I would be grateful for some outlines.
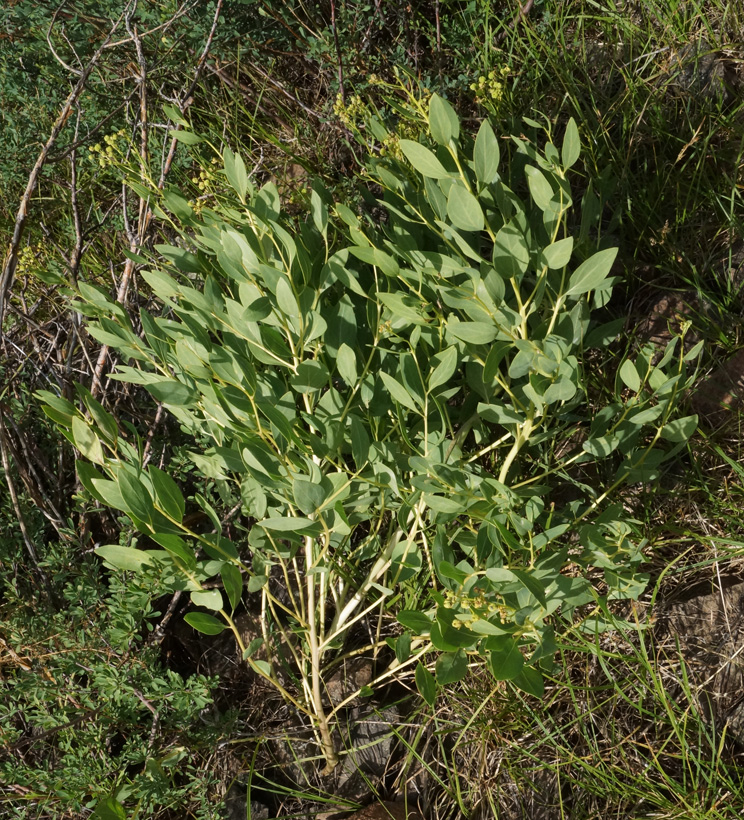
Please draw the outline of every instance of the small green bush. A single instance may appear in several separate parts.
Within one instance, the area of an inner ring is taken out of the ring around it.
[[[383,189],[379,214],[360,215],[341,203],[334,207],[320,185],[312,191],[307,219],[296,224],[283,217],[274,184],[255,190],[240,157],[224,149],[224,175],[234,191],[233,201],[196,213],[179,192],[166,191],[157,210],[181,237],[176,244],[156,247],[161,258],[141,275],[163,306],[158,315],[141,310],[137,330],[124,309],[101,290],[81,283],[78,310],[95,319],[88,331],[130,363],[118,367],[115,378],[141,385],[171,412],[194,442],[191,456],[201,475],[215,482],[225,502],[241,505],[246,538],[228,540],[219,514],[200,493],[188,499],[167,472],[142,463],[142,446],[82,387],[83,413],[63,398],[41,392],[47,411],[82,455],[77,475],[93,499],[126,513],[145,537],[136,548],[111,545],[96,550],[109,566],[123,570],[157,569],[166,588],[189,590],[195,607],[186,620],[204,633],[233,629],[247,663],[313,720],[329,766],[337,761],[332,734],[333,716],[343,704],[328,704],[323,676],[333,660],[358,649],[358,624],[371,613],[394,613],[405,631],[392,641],[396,656],[382,679],[415,664],[418,689],[433,704],[437,687],[462,679],[472,659],[483,657],[494,675],[538,696],[553,655],[556,616],[570,624],[578,607],[591,604],[582,628],[600,630],[606,600],[635,597],[644,589],[643,552],[617,491],[623,484],[653,481],[695,428],[697,417],[674,418],[678,397],[689,384],[684,366],[697,352],[677,356],[676,338],[656,362],[650,349],[621,362],[606,402],[589,401],[588,356],[617,337],[620,325],[592,319],[611,297],[616,249],[591,250],[586,229],[579,249],[566,227],[573,202],[567,173],[580,156],[579,131],[570,120],[558,148],[549,137],[542,150],[522,137],[512,139],[514,157],[503,172],[499,142],[487,120],[472,140],[447,102],[435,95],[411,112],[411,134],[428,128],[434,147],[391,133],[377,116],[367,116],[365,140],[386,146],[385,156],[370,159],[370,177]],[[246,595],[261,598],[262,637],[245,647],[232,617]],[[191,530],[183,518],[191,505],[198,505],[213,524],[208,534]],[[596,485],[577,480],[577,467],[595,469]],[[286,683],[287,649],[297,686]],[[439,652],[432,674],[425,661],[432,650]]]

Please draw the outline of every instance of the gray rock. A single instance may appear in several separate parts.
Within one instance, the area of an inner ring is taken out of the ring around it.
[[[656,630],[668,662],[673,666],[678,657],[677,644],[685,664],[695,704],[705,718],[720,728],[727,724],[727,732],[744,741],[744,607],[744,583],[729,581],[716,590],[708,583],[685,600],[667,606],[659,619]],[[671,695],[685,697],[680,684],[678,692]]]

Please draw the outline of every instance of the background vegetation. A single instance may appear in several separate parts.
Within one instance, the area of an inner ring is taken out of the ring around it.
[[[544,146],[546,126],[557,144],[573,117],[583,149],[570,177],[575,207],[566,216],[566,231],[582,248],[619,247],[612,298],[595,305],[600,319],[625,331],[582,359],[589,415],[630,387],[614,376],[623,361],[638,361],[649,316],[661,294],[675,307],[653,326],[665,343],[679,330],[703,344],[697,377],[700,383],[739,347],[741,316],[744,11],[724,2],[668,3],[500,2],[230,2],[20,2],[0,9],[0,107],[4,151],[0,166],[0,222],[5,253],[0,281],[0,439],[5,483],[0,494],[0,689],[0,802],[7,817],[225,817],[227,793],[260,800],[277,817],[320,811],[335,793],[296,714],[244,670],[227,645],[199,641],[182,619],[194,610],[183,590],[166,585],[158,568],[116,572],[94,552],[102,544],[136,548],[141,537],[128,517],[103,507],[78,479],[73,449],[32,395],[42,389],[91,414],[95,395],[145,462],[168,470],[189,502],[190,529],[208,535],[215,518],[231,540],[244,539],[245,515],[216,472],[188,457],[192,440],[158,400],[140,387],[106,378],[119,359],[73,308],[97,294],[134,318],[160,308],[143,272],[163,256],[156,246],[178,245],[179,220],[240,209],[224,157],[242,156],[247,187],[272,184],[294,230],[326,199],[332,231],[348,233],[357,220],[385,231],[378,164],[403,162],[400,139],[434,146],[427,132],[428,99],[436,92],[457,110],[464,141],[475,137],[487,117],[498,139],[506,168],[512,169],[511,133]],[[496,680],[473,655],[466,675],[434,695],[421,674],[377,690],[375,705],[396,703],[395,748],[388,771],[374,786],[375,800],[411,792],[427,817],[740,817],[743,793],[741,747],[728,728],[708,719],[679,651],[650,628],[665,601],[698,584],[740,579],[741,459],[736,395],[725,412],[689,392],[680,416],[700,415],[700,427],[689,443],[621,498],[634,542],[642,548],[648,589],[633,603],[603,603],[607,631],[558,628],[556,665],[546,667],[543,694]],[[406,649],[396,611],[415,609],[429,582],[409,580],[386,615],[370,627],[402,658]],[[560,476],[582,492],[611,479],[587,469]],[[298,765],[289,780],[276,770],[287,756]]]

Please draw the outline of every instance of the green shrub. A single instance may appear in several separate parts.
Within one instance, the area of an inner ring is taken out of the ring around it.
[[[382,679],[415,664],[418,688],[430,704],[440,686],[462,678],[470,661],[483,656],[494,676],[539,696],[543,669],[551,666],[556,615],[570,624],[578,607],[589,604],[582,628],[600,630],[607,600],[637,596],[644,589],[643,554],[617,491],[623,484],[654,481],[696,426],[697,417],[673,418],[677,399],[689,383],[684,366],[697,352],[675,358],[676,338],[656,362],[650,349],[622,362],[606,402],[589,401],[588,357],[617,337],[619,324],[596,324],[591,315],[611,298],[615,249],[590,250],[586,229],[581,249],[567,233],[567,215],[573,204],[567,173],[580,155],[578,128],[570,120],[559,149],[550,136],[542,151],[523,138],[513,138],[514,158],[502,173],[499,143],[488,121],[470,139],[449,104],[434,94],[411,129],[428,126],[435,148],[391,134],[377,117],[367,117],[368,138],[388,146],[383,158],[370,159],[370,176],[383,188],[381,219],[338,203],[333,227],[328,194],[316,185],[306,220],[295,225],[283,217],[273,183],[255,191],[240,157],[224,149],[224,172],[237,198],[197,214],[175,190],[164,194],[158,210],[180,235],[176,245],[156,247],[161,259],[141,276],[163,305],[160,315],[140,311],[141,332],[104,291],[81,284],[78,310],[95,319],[88,332],[131,362],[118,367],[116,378],[142,386],[174,415],[195,444],[191,457],[203,476],[215,481],[226,504],[241,504],[246,538],[228,540],[219,514],[199,493],[189,500],[167,472],[142,463],[142,446],[82,387],[83,410],[47,392],[40,394],[50,415],[82,455],[77,474],[92,498],[126,513],[146,539],[136,548],[102,545],[97,552],[112,567],[125,570],[157,569],[166,588],[189,590],[195,609],[186,619],[206,634],[232,629],[248,664],[313,720],[329,767],[337,761],[331,725],[342,704],[328,705],[323,677],[331,662],[360,648],[358,624],[371,613],[394,613],[406,631],[390,642],[396,655]],[[261,597],[262,637],[245,647],[232,617],[245,595]],[[213,524],[209,534],[191,530],[183,517],[191,505],[198,505]],[[439,652],[433,676],[424,661],[433,648]],[[577,480],[578,468],[594,471],[593,484]],[[286,682],[287,655],[298,686]]]

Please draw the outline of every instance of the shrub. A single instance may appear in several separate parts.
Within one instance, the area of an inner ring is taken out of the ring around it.
[[[95,319],[88,332],[124,356],[115,378],[141,385],[171,412],[194,442],[191,457],[203,476],[215,481],[225,502],[240,505],[246,538],[228,540],[219,514],[199,492],[188,500],[168,472],[143,464],[141,445],[81,386],[82,411],[60,397],[41,392],[48,413],[83,456],[77,474],[92,498],[126,513],[146,539],[137,548],[109,545],[96,550],[109,566],[124,570],[157,569],[166,588],[189,590],[195,609],[186,620],[204,633],[232,629],[248,664],[313,720],[329,767],[337,761],[331,725],[342,704],[328,704],[323,679],[330,662],[359,648],[359,622],[373,614],[393,613],[406,630],[392,641],[395,657],[382,679],[416,664],[416,682],[425,699],[433,704],[437,686],[460,680],[472,658],[484,657],[493,675],[538,696],[553,655],[556,616],[570,624],[577,608],[591,603],[582,627],[601,630],[607,600],[637,596],[644,589],[643,554],[617,491],[623,484],[653,481],[695,428],[697,417],[674,418],[678,397],[688,384],[684,366],[697,352],[678,356],[676,338],[656,363],[649,349],[621,363],[607,401],[589,400],[588,357],[617,337],[619,323],[599,324],[592,317],[611,297],[616,249],[590,249],[586,229],[579,249],[566,231],[572,200],[567,174],[581,154],[577,125],[569,121],[559,150],[549,136],[542,151],[523,137],[513,138],[514,156],[505,174],[501,171],[499,142],[487,120],[470,139],[449,104],[435,94],[421,113],[435,146],[397,137],[371,115],[366,137],[388,146],[384,157],[370,159],[370,175],[383,189],[381,218],[337,204],[332,224],[328,194],[316,184],[304,222],[284,219],[273,183],[255,191],[240,157],[224,149],[224,173],[234,191],[233,202],[195,213],[180,193],[165,192],[158,210],[180,236],[141,276],[162,304],[159,316],[142,309],[137,327],[103,290],[81,284],[78,310]],[[245,595],[260,597],[262,637],[245,647],[233,618]],[[212,523],[211,533],[196,532],[185,523],[189,505],[198,505]],[[296,688],[279,672],[289,652]],[[593,484],[577,480],[577,468],[595,469]],[[439,653],[432,675],[424,659],[433,648]]]

